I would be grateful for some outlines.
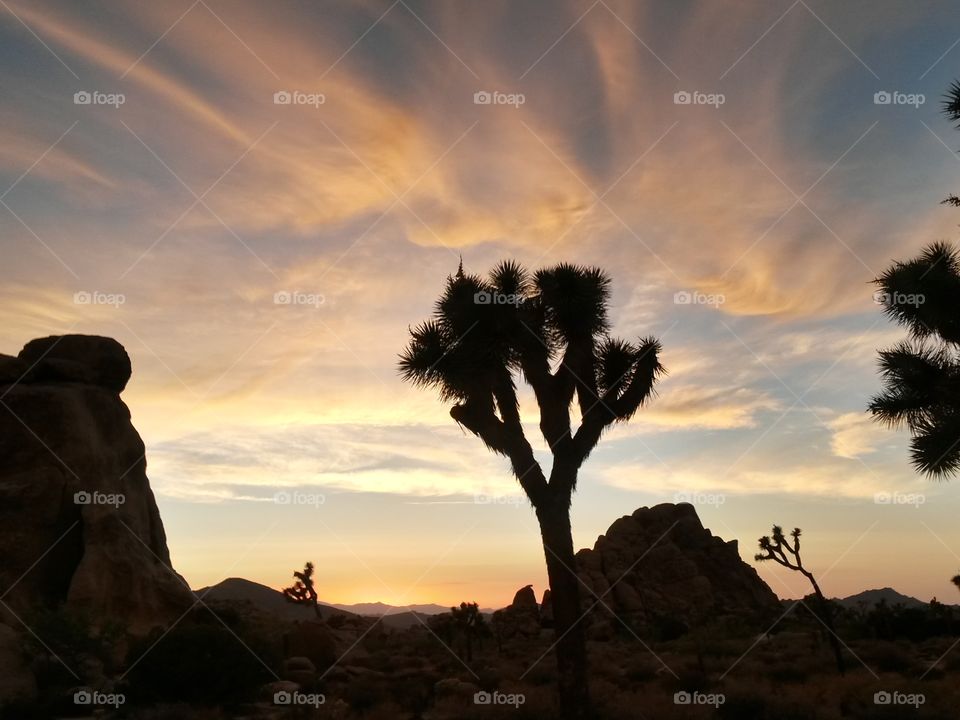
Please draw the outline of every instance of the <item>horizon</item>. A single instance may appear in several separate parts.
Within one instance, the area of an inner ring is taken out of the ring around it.
[[[668,373],[633,420],[606,433],[581,471],[571,509],[575,550],[590,546],[615,520],[641,507],[691,498],[705,528],[739,544],[740,555],[781,598],[807,595],[804,577],[753,561],[757,540],[775,523],[804,530],[804,557],[830,598],[888,586],[923,601],[960,599],[949,578],[960,570],[959,484],[926,480],[910,465],[908,432],[887,429],[870,418],[866,405],[881,389],[876,353],[907,336],[873,298],[875,277],[936,240],[957,241],[957,210],[939,203],[958,186],[955,130],[941,112],[941,97],[960,74],[959,7],[947,2],[746,2],[732,8],[693,0],[669,4],[557,2],[547,13],[532,2],[449,5],[429,1],[334,3],[329,7],[214,0],[129,5],[44,0],[2,3],[0,37],[5,108],[0,170],[0,227],[7,259],[0,273],[0,352],[14,355],[31,338],[75,332],[114,337],[129,351],[134,373],[122,397],[146,446],[147,473],[163,519],[173,567],[195,588],[236,576],[281,589],[308,559],[317,565],[317,591],[327,602],[504,606],[527,584],[541,597],[547,578],[537,520],[505,461],[452,421],[448,404],[400,379],[396,365],[411,328],[428,317],[447,277],[459,267],[483,276],[503,258],[534,270],[564,262],[601,267],[612,276],[611,332],[626,339],[656,335]],[[523,386],[519,404],[537,459],[547,459],[533,393]]]

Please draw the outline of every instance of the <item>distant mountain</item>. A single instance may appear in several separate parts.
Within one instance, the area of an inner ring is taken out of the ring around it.
[[[929,604],[913,597],[904,595],[891,588],[887,588],[867,590],[835,601],[843,606],[850,608],[856,608],[863,606],[869,609],[884,600],[889,607],[899,604],[907,608],[922,608]]]
[[[229,578],[217,584],[196,590],[196,594],[207,599],[222,600],[246,600],[263,610],[274,613],[293,620],[314,618],[314,614],[311,608],[288,602],[281,592],[267,586],[241,578]],[[350,604],[332,604],[320,602],[321,617],[326,618],[335,612],[373,617],[386,617],[385,624],[391,627],[403,628],[420,624],[413,613],[423,618],[448,612],[450,607],[433,604],[421,604],[406,606],[393,606],[381,602]],[[489,613],[493,610],[481,609],[482,613]]]
[[[223,600],[248,601],[260,609],[293,620],[304,620],[316,618],[313,609],[287,601],[281,592],[267,586],[241,578],[229,578],[217,584],[194,591],[196,595],[207,600]],[[325,619],[344,610],[320,603],[321,616]]]
[[[378,602],[372,603],[362,603],[349,605],[339,604],[332,604],[332,607],[359,615],[372,616],[391,616],[413,612],[423,615],[433,615],[442,614],[450,611],[450,607],[433,604],[424,604],[404,606],[394,606]],[[493,612],[482,608],[480,612]]]

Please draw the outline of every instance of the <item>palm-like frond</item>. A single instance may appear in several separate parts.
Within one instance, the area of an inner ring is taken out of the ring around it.
[[[544,308],[547,329],[556,336],[557,342],[569,343],[603,335],[609,329],[608,312],[610,289],[610,279],[601,269],[562,263],[550,268],[538,271],[533,278],[533,286]]]
[[[913,425],[914,434],[910,442],[912,463],[922,472],[939,480],[960,471],[960,413],[950,410],[925,416]]]
[[[875,281],[879,288],[876,297],[883,305],[885,313],[895,321],[908,328],[913,337],[921,339],[937,335],[950,342],[960,343],[960,251],[944,243],[935,243],[927,248],[917,259],[904,263],[896,263]]]
[[[942,102],[942,110],[945,116],[955,122],[960,123],[960,81],[954,81],[944,96]]]
[[[880,369],[884,384],[884,391],[872,400],[868,410],[879,420],[894,428],[905,423],[912,427],[946,408],[954,407],[960,400],[960,367],[954,353],[946,347],[930,348],[916,343],[902,342],[893,348],[880,352]]]
[[[905,263],[897,263],[876,280],[886,314],[908,329],[913,340],[880,352],[880,369],[884,390],[871,401],[869,409],[877,420],[894,427],[906,425],[911,431],[911,456],[914,466],[923,473],[939,478],[960,472],[960,251],[944,243],[930,245],[918,258]],[[960,101],[960,84],[951,88]]]

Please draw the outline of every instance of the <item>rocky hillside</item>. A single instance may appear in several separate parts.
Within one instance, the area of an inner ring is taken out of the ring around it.
[[[10,588],[3,600],[17,614],[63,605],[121,622],[134,633],[173,621],[195,602],[192,593],[172,568],[163,526],[147,476],[144,444],[132,424],[129,410],[119,396],[131,375],[131,362],[123,347],[111,338],[67,334],[30,341],[16,357],[0,355],[0,558],[0,587]],[[6,610],[0,610],[9,624],[17,625]]]

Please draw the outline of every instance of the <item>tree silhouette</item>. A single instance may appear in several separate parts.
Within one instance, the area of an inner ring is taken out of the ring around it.
[[[937,243],[927,248],[918,258],[905,263],[896,263],[875,281],[880,288],[877,295],[887,315],[908,329],[910,338],[889,349],[880,352],[880,366],[884,390],[872,400],[868,408],[876,419],[892,427],[907,426],[911,433],[911,457],[913,465],[921,472],[936,477],[953,476],[960,468],[960,311],[960,251],[942,243]]]
[[[759,538],[759,546],[762,552],[755,555],[755,560],[760,562],[772,560],[788,569],[799,572],[808,579],[814,590],[818,607],[814,614],[822,620],[828,631],[828,637],[835,656],[838,671],[842,676],[845,672],[845,665],[839,640],[834,628],[832,607],[823,594],[813,574],[804,568],[800,554],[800,528],[795,528],[790,534],[792,543],[786,539],[780,526],[773,525],[772,535]]]
[[[478,640],[487,629],[485,621],[477,603],[461,602],[460,607],[451,607],[452,630],[465,639],[467,661],[472,661],[473,640]]]
[[[315,613],[318,619],[322,617],[320,611],[318,603],[318,597],[314,587],[314,582],[313,578],[314,570],[314,563],[307,561],[302,572],[296,571],[292,574],[297,579],[293,586],[283,589],[282,592],[287,601],[294,603],[313,607]]]
[[[960,573],[952,578],[951,577],[951,581],[959,590],[960,588]]]
[[[880,288],[877,296],[887,315],[908,329],[911,338],[880,354],[880,367],[884,384],[883,392],[872,400],[869,409],[875,418],[891,427],[907,426],[911,433],[911,461],[920,472],[939,478],[956,474],[960,467],[960,307],[960,250],[943,243],[936,243],[926,248],[919,257],[905,263],[897,262],[875,281]],[[954,81],[944,97],[942,108],[944,114],[960,128],[960,81]],[[941,202],[960,208],[960,197],[953,193]]]
[[[451,418],[481,439],[491,451],[509,458],[513,472],[535,510],[540,527],[553,603],[561,706],[564,719],[591,717],[586,671],[586,653],[569,511],[580,467],[610,425],[628,420],[651,395],[656,381],[663,370],[658,360],[659,342],[651,337],[634,343],[608,337],[609,278],[601,269],[563,264],[529,273],[512,261],[499,263],[486,280],[463,272],[462,263],[455,276],[448,277],[432,318],[410,330],[411,340],[399,362],[404,380],[438,390],[442,400],[452,402]],[[521,376],[531,386],[540,410],[539,428],[553,457],[548,479],[522,429],[517,393],[517,379]],[[571,426],[571,407],[576,401],[581,421],[575,432]]]

